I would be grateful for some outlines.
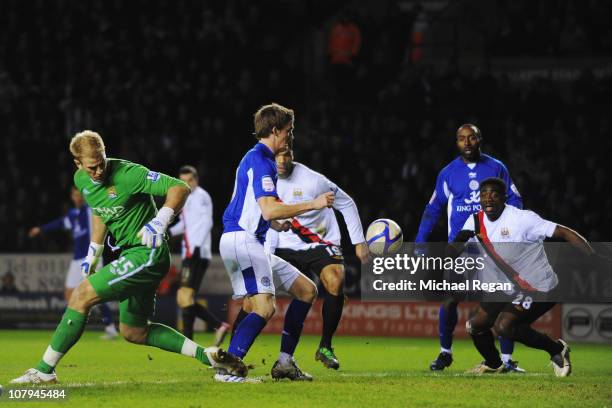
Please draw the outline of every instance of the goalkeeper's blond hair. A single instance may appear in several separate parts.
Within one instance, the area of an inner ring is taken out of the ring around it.
[[[84,156],[92,157],[98,154],[104,154],[105,150],[104,142],[99,134],[90,130],[85,130],[78,133],[71,139],[70,146],[70,151],[75,159],[79,159]]]

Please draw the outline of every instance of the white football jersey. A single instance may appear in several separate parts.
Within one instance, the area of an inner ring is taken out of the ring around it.
[[[279,177],[277,184],[278,197],[285,203],[293,204],[311,200],[326,192],[334,192],[335,198],[333,207],[342,213],[345,220],[352,244],[357,244],[365,241],[363,229],[356,205],[350,196],[323,175],[298,162],[294,162],[294,168],[290,177],[283,179]],[[270,229],[266,238],[266,245],[273,254],[275,248],[286,248],[296,250],[305,250],[324,244],[340,245],[341,237],[340,230],[334,212],[330,207],[319,210],[313,210],[292,218],[291,222],[293,226],[292,230],[279,233]]]
[[[183,234],[182,249],[182,258],[190,258],[196,247],[200,248],[200,257],[206,259],[211,259],[211,231],[213,224],[213,205],[210,195],[202,188],[197,186],[189,195],[183,208],[179,216],[179,221],[169,229],[172,236]]]
[[[543,240],[553,235],[557,224],[543,219],[533,211],[519,209],[510,205],[506,205],[498,220],[490,221],[485,214],[482,218],[486,232],[486,236],[491,243],[495,251],[503,260],[508,265],[517,272],[520,278],[533,288],[541,292],[548,292],[557,286],[558,279],[550,264],[544,251]],[[482,273],[483,280],[489,282],[508,282],[507,278],[488,256],[485,260],[485,268]],[[474,231],[475,227],[474,217],[470,215],[462,229]]]

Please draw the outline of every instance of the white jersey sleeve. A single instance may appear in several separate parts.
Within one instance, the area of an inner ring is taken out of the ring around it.
[[[337,210],[340,211],[344,218],[352,244],[356,245],[365,241],[362,224],[359,215],[357,207],[354,201],[350,196],[334,183],[321,174],[319,181],[321,192],[332,191],[335,195],[335,199],[333,207]]]
[[[532,211],[525,210],[523,213],[523,218],[522,222],[526,227],[524,234],[526,239],[529,241],[535,241],[542,240],[547,237],[552,237],[556,228],[557,224],[542,218],[539,215]]]

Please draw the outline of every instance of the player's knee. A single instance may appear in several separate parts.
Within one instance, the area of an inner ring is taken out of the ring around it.
[[[181,287],[177,292],[177,305],[181,308],[186,308],[194,304],[194,289],[187,287]]]
[[[300,275],[293,283],[289,291],[295,299],[305,302],[310,303],[314,303],[317,297],[318,293],[316,285],[309,279],[304,276]]]
[[[300,300],[304,302],[310,303],[314,303],[318,295],[318,291],[316,286],[312,283],[307,284],[309,285],[305,285],[302,296],[301,296]]]
[[[145,344],[147,339],[148,331],[146,327],[133,327],[122,324],[120,324],[120,331],[121,335],[125,338],[125,340],[131,343],[138,344]]]
[[[344,280],[344,271],[341,265],[328,265],[321,273],[321,279],[326,290],[331,294],[335,296],[339,295],[342,291]]]
[[[499,335],[509,340],[514,340],[516,336],[515,326],[512,321],[505,319],[498,319],[495,323],[494,328],[495,332]]]
[[[251,307],[251,311],[257,314],[263,318],[267,321],[271,319],[274,314],[276,310],[275,300],[273,296],[269,296],[264,299],[257,299],[257,301],[250,301]]]
[[[490,331],[490,326],[481,320],[476,318],[472,318],[466,321],[466,332],[472,337],[480,335],[486,332],[486,331]]]
[[[97,302],[97,295],[95,291],[91,285],[87,280],[82,281],[76,289],[73,290],[70,298],[68,303],[68,307],[77,311],[85,313],[89,311]]]

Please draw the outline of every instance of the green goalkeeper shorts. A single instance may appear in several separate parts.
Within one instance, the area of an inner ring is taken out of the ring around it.
[[[146,325],[148,320],[154,313],[156,291],[160,282],[168,272],[170,265],[169,247],[165,244],[155,250],[144,246],[136,246],[123,251],[120,258],[107,265],[92,275],[88,277],[90,283],[103,302],[119,300],[120,322],[133,327],[141,327]]]

